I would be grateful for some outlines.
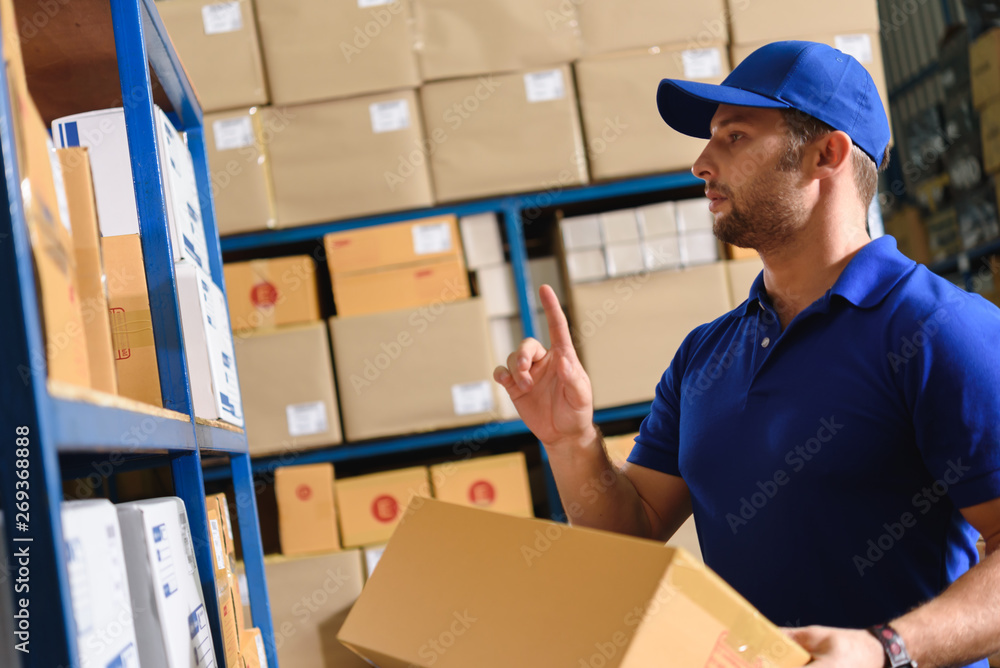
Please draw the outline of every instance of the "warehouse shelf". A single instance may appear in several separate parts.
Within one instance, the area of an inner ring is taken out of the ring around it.
[[[946,274],[958,271],[967,273],[972,262],[996,254],[1000,254],[1000,239],[996,239],[972,249],[965,251],[953,257],[931,264],[928,268],[933,272],[939,274]]]
[[[0,220],[0,279],[7,288],[0,293],[0,311],[6,324],[0,334],[8,363],[0,369],[0,411],[8,444],[13,444],[15,425],[29,434],[28,470],[31,476],[31,524],[16,537],[31,541],[31,616],[33,620],[30,653],[21,655],[20,666],[80,666],[60,512],[64,480],[93,475],[102,482],[113,473],[170,463],[175,492],[185,503],[218,665],[223,665],[223,646],[207,522],[201,451],[226,455],[237,495],[245,500],[236,505],[253,619],[260,628],[270,666],[278,666],[246,438],[242,430],[194,417],[179,310],[161,170],[157,156],[153,103],[160,106],[186,134],[200,190],[211,277],[225,291],[198,100],[151,0],[78,0],[53,4],[53,12],[31,0],[14,0],[28,87],[46,123],[60,116],[120,105],[124,107],[146,277],[164,409],[101,393],[47,382],[46,349],[34,273],[34,263],[22,200],[7,72],[0,70],[0,154],[3,164],[0,195],[8,205]],[[0,459],[0,506],[14,509],[16,469],[13,455]],[[13,522],[7,522],[5,540],[14,546]]]
[[[527,427],[520,419],[508,421],[494,422],[426,433],[354,443],[346,443],[325,448],[288,452],[276,455],[253,458],[251,469],[256,474],[273,472],[275,468],[283,466],[312,464],[326,462],[334,463],[381,457],[392,454],[416,451],[451,445],[480,444],[486,439],[530,434]],[[624,406],[595,410],[595,423],[600,425],[620,420],[644,418],[649,412],[651,403],[645,402]],[[204,476],[206,481],[228,479],[232,473],[224,466],[205,467]]]

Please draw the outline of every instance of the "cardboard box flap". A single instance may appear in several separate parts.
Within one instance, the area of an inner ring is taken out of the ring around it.
[[[716,576],[712,576],[684,551],[666,548],[656,542],[531,519],[517,518],[430,500],[415,500],[407,510],[376,569],[337,638],[379,666],[474,666],[549,665],[574,666],[596,654],[603,655],[605,667],[652,665],[629,657],[648,657],[655,648],[659,662],[669,655],[672,667],[704,667],[706,660],[675,662],[673,657],[710,655],[720,637],[754,641],[750,648],[765,647],[762,665],[779,667],[804,665],[809,658]],[[670,628],[674,639],[667,648],[655,637]],[[630,566],[609,579],[607,567],[618,562]],[[687,640],[700,632],[704,636],[698,644]],[[745,657],[752,666],[757,657]]]

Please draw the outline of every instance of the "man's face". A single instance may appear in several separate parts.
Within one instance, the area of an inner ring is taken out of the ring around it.
[[[780,110],[720,105],[712,121],[712,137],[691,171],[706,182],[706,191],[715,220],[713,230],[718,239],[736,246],[766,252],[784,245],[805,223],[808,217],[802,190],[804,183],[796,160],[790,160],[788,155],[789,135]]]

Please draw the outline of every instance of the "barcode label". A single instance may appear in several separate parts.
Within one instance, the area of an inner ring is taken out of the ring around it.
[[[205,34],[209,35],[240,31],[243,26],[241,9],[238,1],[206,5],[202,7],[202,15]]]
[[[423,254],[438,253],[450,251],[452,247],[451,228],[448,223],[415,225],[412,229],[414,252],[419,255]]]
[[[220,532],[217,520],[213,519],[209,520],[211,531],[217,571],[225,568],[224,550],[223,550]]]
[[[248,115],[236,118],[221,119],[213,122],[212,127],[216,150],[221,151],[231,150],[254,146],[254,137],[252,121]]]
[[[703,79],[717,77],[722,75],[722,63],[720,50],[716,48],[708,48],[704,49],[698,49],[686,50],[682,52],[682,60],[685,78],[696,79]]]
[[[524,75],[524,82],[527,102],[534,103],[562,99],[565,95],[565,85],[562,71],[557,69],[540,72],[528,73]]]
[[[466,415],[487,412],[493,409],[494,401],[492,387],[488,380],[470,383],[456,384],[451,387],[454,411],[456,415]]]
[[[372,128],[374,133],[392,132],[410,127],[410,114],[407,99],[375,103],[369,105]]]
[[[289,436],[304,436],[326,432],[329,428],[325,403],[320,401],[286,405],[286,414]]]

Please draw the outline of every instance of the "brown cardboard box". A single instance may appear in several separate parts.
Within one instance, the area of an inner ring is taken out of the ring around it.
[[[567,65],[549,69],[445,81],[424,85],[421,97],[435,195],[438,203],[507,193],[562,188],[587,182],[585,157],[572,75]]]
[[[235,575],[236,573],[236,566],[234,536],[227,498],[223,492],[206,497],[207,508],[215,507],[221,519],[224,530],[222,538],[227,555],[227,562],[230,572]]]
[[[364,571],[361,552],[357,549],[304,558],[290,558],[277,555],[265,558],[266,575],[275,637],[275,645],[279,666],[294,668],[369,668],[369,664],[356,656],[336,640],[336,635],[353,604],[361,592],[364,581]],[[303,598],[308,602],[309,608],[302,605]]]
[[[452,258],[413,265],[376,271],[331,275],[333,291],[338,317],[355,316],[405,309],[411,309],[444,300],[457,300],[469,298],[471,294],[462,255],[458,254]]]
[[[754,257],[741,260],[734,260],[726,262],[726,266],[729,282],[731,301],[733,307],[740,305],[749,298],[750,290],[753,284],[763,269],[763,264],[758,255]]]
[[[430,467],[434,498],[466,506],[478,507],[521,517],[534,517],[524,453],[517,452],[505,455],[481,457],[462,462],[450,462]]]
[[[101,241],[119,391],[120,395],[162,407],[159,373],[141,245],[138,234],[111,237],[102,237]]]
[[[616,666],[628,668],[662,665],[668,656],[671,668],[765,665],[780,668],[803,666],[811,657],[717,576],[682,550],[664,548],[662,543],[531,519],[511,517],[427,499],[410,510],[384,552],[377,568],[337,636],[341,642],[383,668],[414,666],[497,668],[511,666]],[[607,564],[629,564],[609,579]]]
[[[171,0],[167,2],[157,2],[156,7],[197,94],[204,112],[265,104],[268,99],[254,16],[253,0],[239,0],[235,2],[217,3],[213,0]]]
[[[254,260],[224,264],[224,270],[231,327],[235,332],[277,326],[319,321],[321,317],[316,282],[316,267],[311,256],[302,255],[278,258]]]
[[[420,83],[413,48],[410,0],[354,2],[327,2],[320,0],[257,0],[257,15],[272,98],[274,104],[289,104],[343,97],[416,86]]]
[[[929,265],[931,261],[927,230],[921,218],[920,212],[916,207],[906,206],[884,220],[885,232],[896,239],[898,249],[905,255],[917,262]]]
[[[244,630],[241,634],[241,649],[240,654],[246,665],[246,668],[268,668],[267,659],[260,630],[257,628],[250,628]]]
[[[91,385],[94,389],[116,395],[118,390],[107,300],[103,278],[100,240],[88,152],[84,147],[57,150],[60,159],[69,208],[76,268],[77,285],[86,340]]]
[[[292,226],[432,205],[433,200],[415,91],[405,90],[362,97],[289,107],[274,107],[263,110],[265,127],[275,122],[282,115],[290,120],[281,132],[273,133],[268,144],[279,225]]]
[[[383,225],[376,225],[327,234],[323,237],[326,256],[332,273],[345,273],[378,269],[461,256],[462,249],[455,216],[451,214]]]
[[[794,38],[827,44],[853,56],[868,70],[876,86],[887,114],[889,110],[889,100],[881,44],[881,38],[876,26],[872,31],[852,31],[834,32],[830,31],[818,33],[814,24],[809,30]],[[734,68],[756,49],[772,41],[770,39],[753,43],[733,44],[732,49],[732,62]],[[875,4],[872,0],[871,5],[874,9]],[[785,39],[792,39],[786,35]]]
[[[747,44],[777,41],[815,32],[818,24],[816,13],[817,5],[796,0],[728,0],[730,14],[731,44]],[[875,0],[846,0],[836,6],[836,10],[823,13],[821,24],[825,30],[837,34],[863,32],[877,32],[879,28],[879,18]]]
[[[659,0],[625,0],[625,2],[575,2],[580,25],[584,56],[590,56],[612,52],[666,45],[675,45],[686,48],[701,48],[712,43],[725,43],[729,40],[725,0],[686,4],[681,12],[675,4]]]
[[[238,626],[236,612],[237,607],[231,588],[227,587],[224,592],[219,595],[219,611],[223,641],[223,652],[226,666],[230,668],[238,668],[240,664],[240,627]]]
[[[490,343],[484,307],[479,298],[448,303],[443,300],[415,310],[404,310],[351,317],[334,317],[330,322],[346,437],[351,441],[480,423],[494,419],[495,400]]]
[[[1000,98],[997,98],[982,108],[980,115],[980,127],[983,156],[983,169],[990,174],[1000,171]]]
[[[278,507],[282,554],[290,556],[340,550],[337,532],[336,515],[334,504],[334,469],[331,463],[317,463],[319,464],[280,467],[275,470],[275,491]]]
[[[575,3],[552,0],[481,0],[477,2],[462,0],[414,0],[418,30],[418,59],[423,80],[429,81],[490,73],[505,72],[560,64],[575,60],[580,55],[580,50]]]
[[[339,444],[342,438],[326,323],[318,322],[244,334],[234,337],[234,346],[241,386],[249,450],[252,455],[277,454],[312,447]]]
[[[600,408],[652,400],[660,377],[685,337],[696,327],[722,315],[731,308],[727,275],[724,263],[720,262],[682,270],[653,272],[599,282],[573,285],[570,289],[573,334],[578,351],[592,382],[595,408]]]
[[[685,136],[665,126],[652,102],[661,78],[678,78],[698,80],[708,83],[720,83],[730,71],[728,53],[723,43],[692,50],[651,49],[585,59],[575,63],[583,126],[586,138],[591,177],[596,180],[657,172],[689,169],[706,145],[706,140]]]
[[[413,497],[430,498],[431,494],[427,467],[413,467],[388,472],[360,476],[338,480],[336,488],[338,515],[344,547],[355,547],[387,541],[401,520]]]
[[[39,308],[46,341],[46,362],[49,378],[87,387],[91,384],[87,344],[76,277],[76,264],[68,213],[64,207],[61,166],[53,148],[46,128],[32,100],[16,77],[10,78],[11,95],[20,177],[28,183],[30,195],[23,203],[39,290]],[[20,365],[19,372],[26,381],[32,372],[28,365]],[[40,365],[42,359],[30,361],[32,366]]]
[[[969,52],[972,95],[973,105],[976,109],[980,110],[1000,96],[1000,28],[994,28],[980,35],[972,44]]]
[[[224,523],[215,504],[208,503],[207,515],[212,562],[216,587],[216,594],[219,598],[228,593],[229,587],[229,565],[225,539],[225,530]]]
[[[204,115],[205,143],[209,164],[216,222],[220,235],[224,235],[273,228],[277,222],[274,198],[274,189],[265,142],[265,138],[283,130],[292,120],[276,114],[269,117],[269,126],[265,127],[261,110],[255,107]]]

